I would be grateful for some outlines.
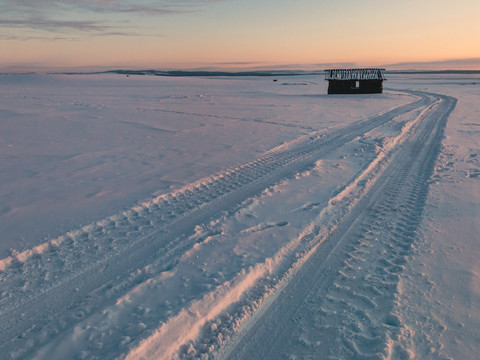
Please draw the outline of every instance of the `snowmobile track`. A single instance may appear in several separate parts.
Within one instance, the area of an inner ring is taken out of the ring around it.
[[[263,310],[222,357],[230,359],[280,359],[303,358],[315,353],[315,358],[364,359],[404,358],[408,351],[392,344],[402,330],[402,317],[392,311],[399,290],[400,276],[415,243],[416,230],[422,218],[422,213],[428,192],[428,184],[440,148],[447,119],[457,101],[447,96],[437,95],[440,102],[426,113],[414,135],[402,145],[369,191],[343,220],[339,226],[306,262],[267,309]]]
[[[418,92],[411,92],[418,100],[406,105],[400,106],[382,114],[325,132],[312,133],[310,137],[299,142],[293,147],[273,151],[258,159],[230,169],[171,194],[165,195],[127,211],[66,234],[30,251],[2,260],[0,310],[0,353],[25,358],[33,355],[36,349],[44,345],[44,339],[53,339],[58,329],[66,331],[98,309],[113,303],[121,295],[148,278],[149,274],[145,267],[155,261],[163,263],[165,271],[171,269],[183,253],[194,245],[188,236],[196,226],[208,222],[222,212],[231,210],[246,199],[314,164],[319,159],[365,133],[403,114],[425,108],[437,100],[439,96]],[[396,224],[391,233],[409,237],[416,226],[411,217],[407,217],[403,223]],[[417,196],[413,201],[426,197],[421,187],[430,174],[433,160],[425,161],[424,177],[415,176],[419,188]],[[442,96],[443,113],[435,112],[443,123],[451,110],[451,100]],[[397,264],[398,258],[386,258],[392,265],[384,276],[395,282],[395,270],[402,264]],[[371,204],[372,213],[382,214],[382,206],[391,208],[392,204]],[[397,252],[408,251],[408,241],[399,241]],[[441,139],[440,129],[436,131],[437,136],[430,142],[437,147]],[[347,257],[337,256],[338,268]],[[412,203],[402,198],[404,208]],[[426,130],[422,132],[426,140],[430,138]],[[405,171],[411,163],[407,163],[400,170]],[[420,151],[422,146],[419,142],[415,151]],[[360,243],[358,247],[359,256],[362,256]],[[347,274],[350,263],[344,265]],[[399,189],[399,194],[405,194],[406,190]],[[380,215],[375,221],[383,223]],[[413,210],[418,205],[413,202]],[[404,178],[411,172],[407,171]]]

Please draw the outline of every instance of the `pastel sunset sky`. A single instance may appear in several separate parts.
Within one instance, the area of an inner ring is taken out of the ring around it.
[[[399,68],[419,68],[427,66],[434,68],[480,69],[480,0],[474,0],[274,0],[0,0],[0,71],[25,71],[57,68],[70,69],[87,67],[179,69],[200,68],[266,68],[270,67],[323,68],[333,64],[340,66],[371,66],[388,65]]]

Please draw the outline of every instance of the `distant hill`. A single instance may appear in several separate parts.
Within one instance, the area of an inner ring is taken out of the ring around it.
[[[314,75],[324,75],[324,70],[309,71],[303,70],[259,70],[232,72],[233,71],[216,71],[194,70],[155,70],[151,69],[147,70],[135,70],[122,69],[118,70],[111,70],[96,72],[62,72],[56,74],[69,74],[73,75],[77,74],[110,74],[133,75],[167,76],[170,77],[218,77],[222,76],[235,77],[258,76],[268,77],[283,76]],[[385,74],[480,74],[480,70],[390,70],[386,69]]]
[[[95,73],[107,73],[127,75],[148,75],[159,76],[182,77],[198,77],[205,76],[209,77],[224,76],[234,76],[238,77],[253,76],[284,76],[307,75],[323,75],[323,70],[315,71],[291,70],[272,70],[250,71],[231,72],[229,71],[214,71],[192,70],[170,70],[166,71],[160,70],[107,70],[109,71],[97,72]]]

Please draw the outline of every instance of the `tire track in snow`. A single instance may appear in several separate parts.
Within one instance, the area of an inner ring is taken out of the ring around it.
[[[402,315],[393,312],[395,302],[402,290],[399,286],[400,276],[413,249],[417,227],[421,221],[423,209],[428,191],[428,183],[440,148],[446,121],[456,102],[454,98],[438,95],[440,102],[427,112],[409,140],[402,144],[387,166],[366,194],[326,240],[306,262],[267,309],[262,309],[261,314],[252,321],[242,335],[222,356],[229,359],[255,359],[320,358],[361,359],[410,358],[414,355],[399,345],[395,345],[395,340],[406,330],[402,325]]]
[[[421,99],[410,104],[400,106],[377,116],[323,133],[314,133],[304,141],[295,143],[293,147],[270,152],[258,159],[231,169],[170,194],[162,196],[127,211],[69,233],[32,249],[0,261],[2,288],[0,303],[0,352],[18,357],[27,356],[40,346],[85,318],[115,301],[118,297],[149,276],[146,266],[161,259],[164,265],[163,272],[171,269],[185,251],[194,245],[187,235],[198,225],[208,221],[222,211],[231,209],[244,200],[260,192],[271,185],[310,166],[318,159],[348,142],[402,114],[427,106],[432,101],[429,96],[413,93]]]

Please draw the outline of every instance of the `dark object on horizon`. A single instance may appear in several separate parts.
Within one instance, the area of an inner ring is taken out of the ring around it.
[[[325,70],[325,80],[329,81],[328,90],[328,94],[361,94],[382,93],[383,89],[383,81],[386,80],[384,74],[385,69],[373,68],[362,68],[360,69],[333,69]]]

